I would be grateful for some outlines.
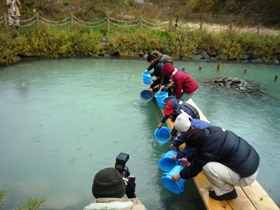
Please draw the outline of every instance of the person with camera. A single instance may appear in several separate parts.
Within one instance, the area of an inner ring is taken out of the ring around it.
[[[117,209],[122,210],[120,209],[131,210],[146,210],[145,206],[141,202],[135,195],[135,189],[136,185],[135,181],[135,177],[131,175],[128,169],[125,165],[129,157],[129,155],[125,153],[121,153],[117,156],[116,161],[115,168],[111,167],[100,170],[95,176],[93,181],[92,190],[93,195],[96,199],[96,203],[93,203],[85,207],[84,210],[106,209],[108,210],[112,209],[117,210]],[[123,198],[124,194],[126,194],[127,198]]]

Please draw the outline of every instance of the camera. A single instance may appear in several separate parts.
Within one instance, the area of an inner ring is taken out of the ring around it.
[[[116,158],[115,169],[117,169],[122,176],[124,181],[128,182],[129,180],[128,175],[129,177],[130,173],[128,167],[127,168],[126,163],[129,159],[129,154],[123,153],[121,152]]]

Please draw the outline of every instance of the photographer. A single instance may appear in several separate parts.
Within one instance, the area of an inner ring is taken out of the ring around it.
[[[135,177],[131,176],[128,177],[128,181],[124,181],[123,178],[119,172],[114,168],[106,168],[104,169],[99,171],[95,176],[92,187],[92,193],[95,198],[102,198],[106,197],[113,198],[122,198],[125,193],[128,198],[136,198],[135,191],[136,184],[135,183]]]
[[[121,153],[117,156],[116,161],[115,168],[106,168],[99,171],[95,176],[93,181],[92,190],[93,195],[96,199],[96,203],[93,203],[85,207],[84,210],[106,209],[111,210],[109,209],[120,210],[146,210],[145,206],[142,204],[138,198],[136,198],[135,191],[136,184],[135,181],[135,177],[130,175],[129,169],[125,165],[129,158],[129,155],[125,153]],[[125,193],[128,198],[122,198]]]

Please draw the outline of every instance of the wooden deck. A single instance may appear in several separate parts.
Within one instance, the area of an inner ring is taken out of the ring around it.
[[[225,201],[218,201],[211,198],[209,196],[210,183],[202,171],[200,174],[193,178],[194,181],[201,196],[206,208],[209,210],[255,210],[279,210],[279,208],[273,200],[269,196],[259,183],[256,180],[252,185],[244,187],[239,187],[235,186],[238,195],[237,199]],[[209,122],[202,112],[195,104],[192,99],[186,101],[194,106],[199,112],[201,120],[205,120],[205,121]],[[167,123],[168,127],[173,128],[174,123],[168,118]],[[181,149],[186,145],[181,145],[180,149]]]

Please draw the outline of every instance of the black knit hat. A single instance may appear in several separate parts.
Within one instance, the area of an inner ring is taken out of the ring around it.
[[[154,59],[157,58],[157,55],[149,54],[147,57],[147,61],[149,62]]]
[[[111,198],[121,198],[124,196],[126,188],[124,182],[120,173],[114,168],[107,168],[100,170],[95,176],[93,182],[92,189],[92,193],[95,198],[106,198],[104,197]]]

